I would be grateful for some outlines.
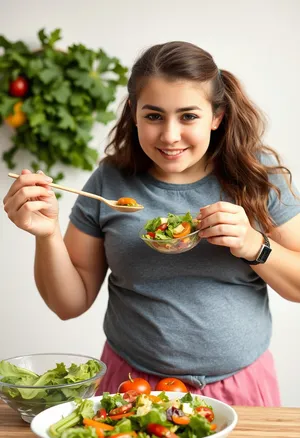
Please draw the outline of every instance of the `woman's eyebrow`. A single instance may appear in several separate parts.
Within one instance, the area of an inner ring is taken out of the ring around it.
[[[191,106],[187,107],[181,108],[176,109],[176,113],[184,112],[188,111],[197,110],[203,111],[200,107],[196,106]],[[162,108],[152,105],[147,104],[142,107],[142,110],[146,109],[151,110],[157,111],[158,112],[165,113],[166,111]]]

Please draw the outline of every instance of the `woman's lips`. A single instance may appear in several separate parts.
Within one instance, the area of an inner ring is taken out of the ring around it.
[[[187,149],[187,148],[183,149],[171,149],[173,150],[165,149],[158,149],[158,150],[164,158],[169,159],[167,160],[172,160],[180,157]]]

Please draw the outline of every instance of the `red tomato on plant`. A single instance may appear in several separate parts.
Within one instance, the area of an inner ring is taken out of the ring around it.
[[[119,394],[120,393],[125,393],[131,390],[134,390],[140,393],[146,394],[150,394],[151,390],[151,386],[150,386],[149,382],[144,379],[140,378],[132,378],[130,372],[129,374],[129,379],[121,383],[118,389]]]
[[[10,83],[9,92],[12,96],[17,97],[22,97],[26,95],[28,91],[29,87],[28,81],[22,77],[21,76],[19,77]]]
[[[165,378],[159,381],[156,385],[155,390],[160,391],[167,391],[184,392],[188,392],[186,385],[180,380],[179,379],[170,377],[171,378]]]

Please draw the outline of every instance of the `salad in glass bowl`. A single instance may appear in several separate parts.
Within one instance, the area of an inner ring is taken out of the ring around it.
[[[0,398],[12,408],[19,413],[24,421],[30,423],[35,416],[50,407],[79,398],[83,399],[91,397],[95,394],[99,386],[101,380],[105,374],[107,367],[102,361],[89,356],[75,354],[53,353],[40,353],[15,357],[0,361]]]
[[[198,227],[200,222],[197,218],[197,213],[192,214],[188,212],[178,214],[168,213],[167,217],[162,217],[160,216],[147,221],[139,232],[139,237],[149,246],[153,249],[160,252],[170,254],[176,254],[185,252],[195,247],[201,240]]]

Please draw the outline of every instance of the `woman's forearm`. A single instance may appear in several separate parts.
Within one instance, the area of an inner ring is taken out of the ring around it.
[[[40,294],[50,309],[58,315],[62,319],[68,319],[81,315],[87,308],[87,296],[84,284],[78,272],[72,263],[58,226],[55,232],[51,237],[36,237],[36,247],[34,271],[36,284]]]
[[[287,249],[276,242],[270,239],[272,251],[266,263],[252,266],[253,270],[274,290],[285,299],[296,302],[300,302],[300,253]]]

